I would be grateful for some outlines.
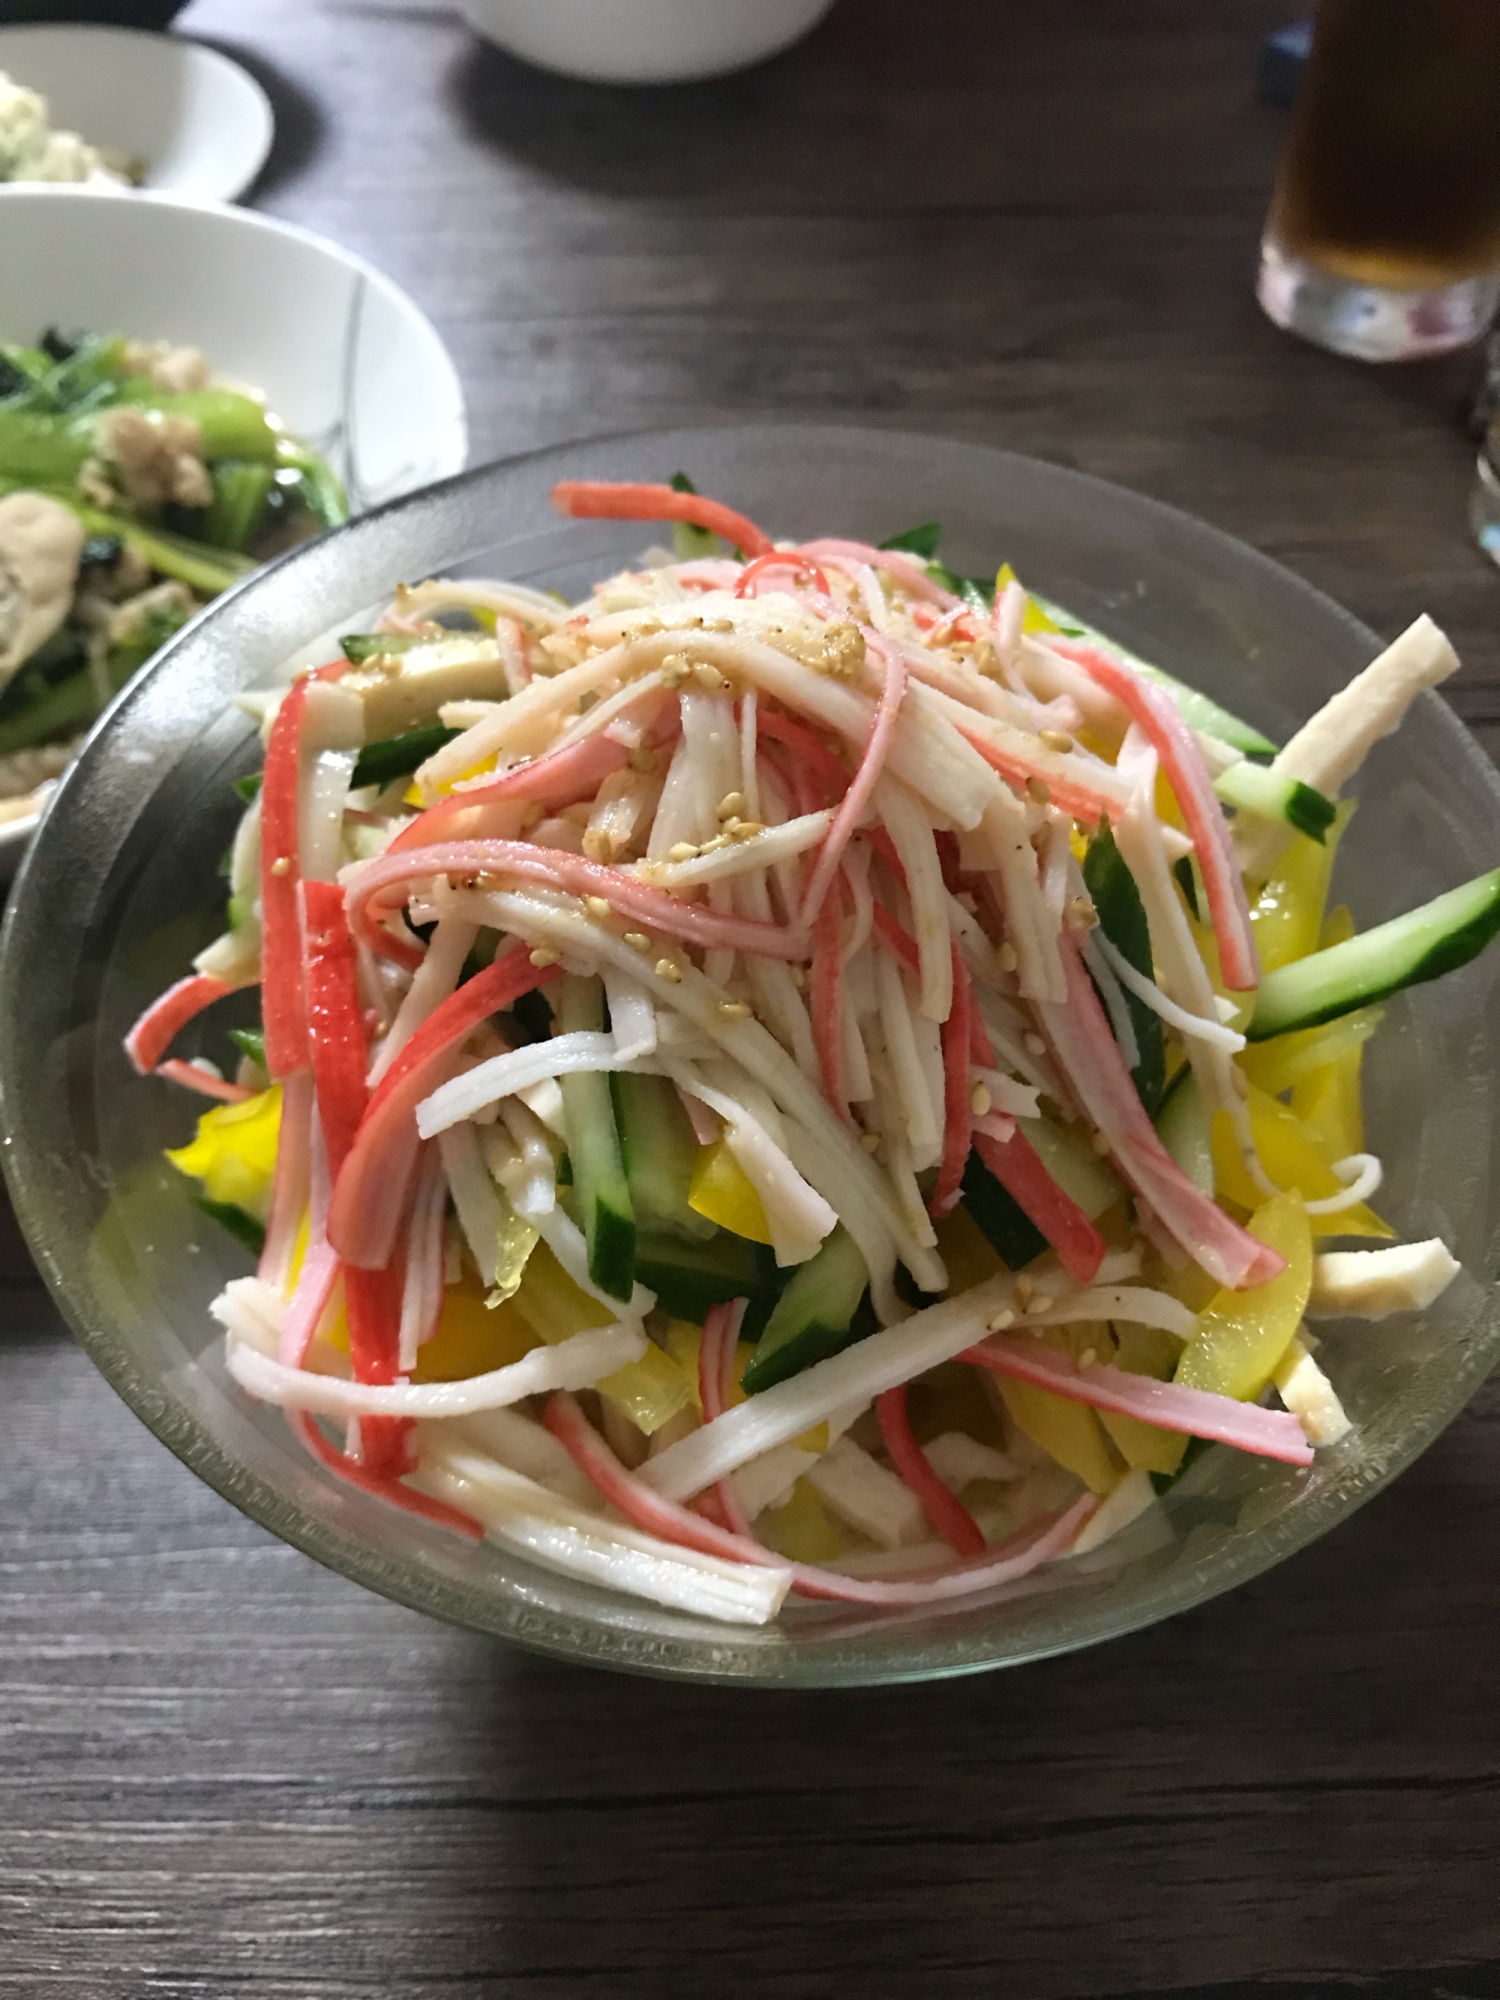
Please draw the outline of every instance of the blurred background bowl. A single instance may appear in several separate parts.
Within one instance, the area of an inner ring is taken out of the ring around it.
[[[466,462],[467,436],[462,386],[442,340],[418,306],[396,284],[341,247],[289,225],[238,209],[201,207],[166,196],[20,185],[0,187],[0,340],[30,342],[49,325],[202,347],[215,371],[264,392],[268,406],[290,429],[324,455],[343,479],[355,514],[457,472]],[[35,817],[0,824],[0,880],[8,876],[35,826]]]
[[[48,99],[52,128],[75,131],[91,144],[144,163],[143,187],[203,201],[233,201],[252,184],[269,154],[275,126],[270,102],[260,84],[228,57],[190,40],[118,27],[83,25],[0,26],[0,71]]]
[[[399,503],[288,555],[211,606],[120,696],[64,780],[18,884],[0,958],[0,1089],[10,1190],[39,1267],[87,1350],[140,1417],[201,1476],[252,1517],[340,1572],[417,1609],[557,1655],[649,1673],[744,1682],[848,1685],[977,1671],[1094,1643],[1184,1610],[1267,1569],[1341,1521],[1425,1450],[1500,1359],[1500,952],[1394,999],[1364,1064],[1369,1142],[1388,1165],[1380,1207],[1404,1237],[1443,1236],[1466,1269],[1430,1310],[1371,1324],[1320,1323],[1323,1355],[1356,1428],[1305,1472],[1220,1447],[1200,1456],[1155,1510],[1099,1550],[948,1613],[860,1614],[801,1607],[774,1629],[723,1628],[551,1574],[491,1545],[473,1546],[339,1484],[302,1454],[277,1410],[251,1404],[229,1384],[208,1301],[249,1259],[193,1206],[191,1186],[160,1155],[190,1137],[199,1104],[127,1067],[120,1040],[138,1014],[221,928],[225,885],[216,871],[240,809],[231,781],[258,764],[258,741],[231,695],[276,680],[317,635],[357,625],[400,579],[452,571],[506,576],[578,596],[653,540],[649,526],[557,520],[547,496],[559,477],[664,479],[679,469],[780,536],[844,532],[876,541],[919,522],[942,521],[944,558],[971,575],[1009,558],[1026,581],[1281,738],[1379,649],[1375,635],[1307,584],[1227,536],[1140,496],[1038,461],[951,441],[837,427],[761,426],[658,432],[571,446],[492,466]],[[1334,885],[1363,928],[1476,874],[1500,856],[1500,777],[1442,700],[1423,694],[1397,738],[1379,744],[1355,787],[1367,797],[1340,845]],[[182,1053],[230,1057],[222,1021],[184,1034]]]
[[[661,84],[700,79],[737,70],[768,58],[803,37],[829,10],[834,0],[463,0],[462,11],[476,30],[508,52],[536,65],[586,80],[610,84]]]

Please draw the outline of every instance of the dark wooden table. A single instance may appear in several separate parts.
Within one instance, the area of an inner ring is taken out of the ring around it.
[[[0,1348],[0,1994],[64,2000],[651,1996],[1271,1994],[1500,1995],[1500,1729],[1494,1683],[1500,1590],[1500,1394],[1486,1394],[1399,1485],[1314,1549],[1232,1597],[1105,1651],[986,1679],[900,1692],[753,1697],[608,1679],[499,1650],[368,1597],[247,1524],[166,1456],[70,1345],[11,1233]],[[327,0],[198,0],[183,25],[243,56],[275,93],[282,133],[258,202],[362,250],[415,293],[450,339],[469,390],[476,457],[629,424],[797,410],[987,439],[1081,466],[1190,508],[1293,566],[1389,634],[1427,607],[1470,662],[1453,698],[1493,749],[1500,745],[1500,578],[1469,546],[1463,520],[1472,453],[1456,421],[1466,368],[1366,371],[1287,342],[1257,316],[1249,279],[1281,119],[1251,97],[1257,37],[1292,11],[1283,0],[845,0],[809,45],[765,70],[711,88],[617,95],[540,78],[482,49],[446,9]]]

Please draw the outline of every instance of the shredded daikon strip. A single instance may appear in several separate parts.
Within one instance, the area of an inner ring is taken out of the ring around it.
[[[477,925],[459,918],[441,917],[387,1035],[378,1046],[370,1066],[369,1083],[373,1090],[420,1026],[455,989],[477,934]]]
[[[1092,933],[1091,944],[1103,958],[1117,979],[1166,1022],[1185,1036],[1213,1043],[1231,1053],[1236,1053],[1247,1045],[1243,1036],[1216,1019],[1209,1020],[1180,1007],[1123,956],[1101,929]]]
[[[483,1283],[488,1287],[495,1283],[497,1252],[503,1215],[499,1197],[483,1157],[478,1132],[471,1124],[456,1124],[437,1133],[442,1164],[463,1231]]]
[[[494,1371],[455,1382],[377,1385],[360,1383],[289,1367],[234,1339],[228,1349],[228,1370],[257,1399],[336,1418],[378,1416],[439,1418],[464,1416],[560,1389],[586,1388],[641,1357],[648,1343],[639,1321],[630,1318],[604,1328],[587,1330],[557,1344],[536,1348],[520,1360]]]
[[[952,963],[947,915],[947,894],[930,820],[904,786],[896,780],[884,776],[875,788],[875,806],[892,839],[903,866],[920,961],[920,1011],[930,1022],[945,1022],[952,1007]]]

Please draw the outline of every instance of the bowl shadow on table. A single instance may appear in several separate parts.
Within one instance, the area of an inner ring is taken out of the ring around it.
[[[955,121],[941,145],[894,142],[887,120],[915,85],[972,87],[973,63],[1003,42],[1008,65],[1045,61],[1046,37],[1018,9],[993,17],[970,0],[932,0],[916,38],[901,0],[844,0],[805,41],[759,65],[718,79],[676,85],[617,87],[573,80],[523,64],[475,34],[464,42],[446,77],[446,90],[455,113],[471,136],[560,182],[629,199],[688,201],[696,208],[737,213],[807,212],[951,202],[958,186],[966,203],[1001,196],[1010,182],[1007,147],[994,148],[991,134]]]
[[[912,1689],[746,1694],[604,1676],[458,1640],[446,1657],[453,1679],[434,1693],[463,1737],[442,1909],[413,1909],[416,1930],[443,1931],[453,1974],[541,1990],[700,1995],[708,1961],[719,1992],[765,1984],[782,1997],[842,1990],[863,1971],[878,1990],[968,1994],[983,1971],[1011,1970],[1037,1999],[1230,1988],[1231,1983],[1329,1966],[1347,1975],[1472,1958],[1484,1915],[1417,1895],[1464,1846],[1457,1808],[1494,1742],[1481,1687],[1457,1685],[1434,1704],[1434,1648],[1390,1645],[1391,1632],[1441,1634],[1485,1613],[1436,1558],[1437,1523],[1484,1513],[1475,1440],[1458,1431],[1443,1439],[1404,1483],[1284,1569],[1171,1623],[1097,1650],[1000,1674]],[[1327,1993],[1290,1977],[1278,1994]]]
[[[312,164],[324,144],[328,124],[317,102],[259,50],[226,38],[197,35],[193,39],[239,65],[261,85],[271,102],[274,118],[273,142],[268,157],[251,187],[239,199],[242,204],[253,204],[295,180]]]

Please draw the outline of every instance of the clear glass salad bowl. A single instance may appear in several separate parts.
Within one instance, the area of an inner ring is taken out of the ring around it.
[[[207,1303],[245,1256],[201,1213],[160,1153],[188,1137],[197,1109],[180,1091],[133,1076],[120,1049],[126,1027],[218,929],[224,894],[218,869],[238,808],[230,781],[257,761],[251,726],[228,702],[353,625],[398,581],[453,569],[519,578],[575,595],[649,539],[639,527],[558,521],[547,496],[558,477],[666,478],[679,469],[778,533],[884,536],[923,521],[943,522],[945,559],[971,573],[1009,559],[1029,583],[1281,737],[1378,650],[1374,635],[1299,579],[1208,527],[1145,499],[1056,467],[965,444],[859,429],[763,426],[655,432],[560,448],[493,466],[416,494],[286,557],[207,609],[111,707],[52,803],[13,898],[0,968],[0,1068],[7,1176],[24,1229],[62,1310],[102,1371],[160,1439],[239,1509],[336,1570],[422,1611],[560,1656],[647,1673],[739,1682],[850,1684],[915,1679],[995,1667],[1101,1641],[1183,1610],[1278,1563],[1333,1525],[1409,1464],[1459,1411],[1500,1354],[1496,1285],[1500,1191],[1500,953],[1393,1002],[1366,1066],[1370,1138],[1389,1168],[1381,1206],[1405,1236],[1443,1235],[1466,1271],[1430,1312],[1326,1330],[1333,1371],[1357,1429],[1304,1473],[1218,1447],[1199,1458],[1159,1510],[1101,1549],[959,1610],[875,1615],[810,1607],[763,1631],[721,1628],[544,1572],[491,1546],[473,1547],[337,1484],[302,1455],[277,1411],[254,1406],[228,1384]],[[1389,917],[1500,860],[1500,779],[1448,708],[1430,693],[1368,763],[1334,886],[1364,925]]]

